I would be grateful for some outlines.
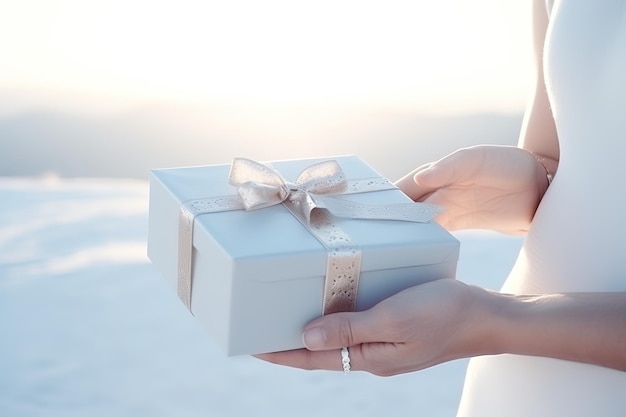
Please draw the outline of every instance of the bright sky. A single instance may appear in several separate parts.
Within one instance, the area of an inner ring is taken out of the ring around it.
[[[492,0],[405,0],[370,1],[366,0],[90,0],[1,0],[0,5],[0,88],[69,93],[75,92],[140,100],[169,99],[208,101],[292,102],[313,101],[377,102],[401,108],[439,112],[492,111],[520,111],[523,107],[530,78],[529,2]]]

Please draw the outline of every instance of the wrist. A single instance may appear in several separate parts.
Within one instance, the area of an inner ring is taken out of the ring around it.
[[[483,320],[485,327],[483,337],[485,341],[484,354],[515,354],[537,356],[550,356],[550,350],[546,345],[552,344],[551,338],[559,331],[553,327],[562,328],[563,323],[555,322],[553,316],[549,313],[551,304],[562,296],[557,294],[547,295],[515,295],[489,292],[489,301],[484,304],[486,312]]]
[[[523,319],[527,313],[528,299],[535,297],[520,297],[474,287],[477,293],[474,311],[472,315],[472,339],[467,357],[487,355],[494,355],[506,353],[515,353],[516,338],[518,338],[523,327]]]
[[[456,358],[463,358],[506,353],[509,346],[508,323],[517,315],[514,297],[498,293],[475,286],[468,286],[469,295],[472,302],[468,305],[464,315],[463,331],[458,334],[456,346]]]
[[[537,179],[540,189],[541,196],[543,196],[551,184],[555,176],[558,165],[558,161],[547,157],[541,154],[536,153],[531,151],[528,151],[535,161],[537,166]]]
[[[545,170],[545,177],[547,181],[547,187],[545,188],[549,187],[552,182],[553,178],[553,174],[547,166],[546,163],[546,158],[540,155],[533,153],[532,154],[535,159],[543,169],[544,172]]]

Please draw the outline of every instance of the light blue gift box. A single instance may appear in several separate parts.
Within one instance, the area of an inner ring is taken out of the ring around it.
[[[192,267],[191,311],[228,355],[254,354],[302,348],[301,333],[306,323],[322,314],[322,310],[328,250],[284,205],[280,204],[254,211],[234,210],[198,215],[194,221]],[[420,223],[404,221],[338,218],[332,221],[347,234],[361,251],[360,276],[356,301],[356,310],[368,309],[380,301],[406,288],[436,279],[455,277],[459,251],[459,241],[435,222]],[[195,199],[237,195],[237,189],[228,182],[230,164],[153,170],[150,179],[150,194],[148,256],[159,271],[176,289],[178,280],[179,214],[183,203]],[[293,181],[303,169],[312,164],[329,159],[337,161],[348,179],[381,178],[380,174],[355,155],[324,158],[278,161],[270,163],[286,180]],[[383,205],[412,202],[403,192],[397,189],[341,195],[341,199],[359,203]]]

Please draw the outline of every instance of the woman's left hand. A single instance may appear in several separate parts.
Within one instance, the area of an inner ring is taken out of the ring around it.
[[[422,201],[441,206],[445,209],[435,220],[448,230],[480,228],[515,234],[524,233],[528,230],[538,205],[547,189],[548,183],[545,169],[529,151],[513,146],[478,145],[471,147],[460,149],[435,162],[420,167],[396,182],[397,186],[415,201]]]

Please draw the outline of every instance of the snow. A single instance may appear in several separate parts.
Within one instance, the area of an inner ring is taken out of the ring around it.
[[[458,360],[415,373],[385,379],[357,371],[345,376],[341,372],[303,371],[269,364],[250,357],[226,357],[183,306],[146,257],[148,186],[145,181],[116,179],[67,179],[50,176],[39,178],[0,178],[0,396],[0,416],[22,417],[123,416],[315,416],[326,415],[357,416],[453,416],[459,401],[467,360]],[[456,233],[462,245],[458,277],[465,282],[498,289],[515,259],[523,238],[480,231]]]

